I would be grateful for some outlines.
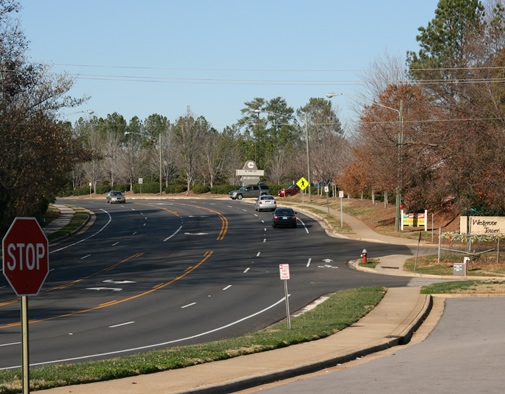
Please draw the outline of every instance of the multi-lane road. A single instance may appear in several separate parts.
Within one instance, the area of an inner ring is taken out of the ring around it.
[[[298,214],[298,229],[271,229],[271,212],[255,212],[254,205],[244,201],[162,199],[158,200],[129,200],[126,204],[110,205],[100,200],[63,201],[90,209],[96,216],[95,223],[82,233],[50,247],[50,272],[38,296],[29,298],[30,340],[30,359],[32,366],[60,362],[76,362],[108,358],[155,349],[204,342],[241,335],[263,328],[285,317],[284,287],[279,275],[279,264],[290,264],[289,299],[291,312],[296,311],[323,295],[343,289],[364,286],[405,286],[410,278],[369,274],[349,269],[346,264],[350,259],[358,258],[363,247],[375,254],[410,254],[408,247],[369,243],[329,237],[314,219]],[[0,274],[0,369],[21,367],[20,305],[4,277]]]

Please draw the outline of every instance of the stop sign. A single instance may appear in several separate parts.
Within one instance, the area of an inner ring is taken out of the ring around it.
[[[3,273],[9,283],[18,296],[22,296],[37,295],[48,274],[49,268],[49,255],[48,241],[46,236],[35,218],[28,218],[16,217],[4,237],[2,243],[3,253]]]

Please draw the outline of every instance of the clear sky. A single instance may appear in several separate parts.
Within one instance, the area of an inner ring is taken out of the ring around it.
[[[67,71],[78,78],[70,94],[75,97],[92,96],[88,103],[73,111],[68,109],[65,114],[90,109],[100,118],[117,111],[129,121],[134,115],[143,119],[154,113],[165,115],[171,122],[186,114],[188,105],[195,116],[203,116],[219,131],[240,119],[244,103],[259,97],[269,100],[279,96],[295,109],[305,105],[311,97],[324,97],[327,92],[357,94],[361,72],[384,53],[405,58],[407,50],[418,51],[416,38],[419,26],[425,26],[434,18],[438,0],[155,0],[23,0],[20,16],[22,27],[30,43],[30,56],[33,61],[51,64],[53,72]],[[344,122],[352,117],[349,98],[341,97],[332,99]],[[84,113],[65,116],[73,122]]]

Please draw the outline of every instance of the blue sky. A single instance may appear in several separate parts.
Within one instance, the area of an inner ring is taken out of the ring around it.
[[[426,26],[433,18],[439,0],[309,0],[257,0],[253,2],[238,0],[142,0],[23,0],[20,16],[22,26],[30,43],[30,56],[33,61],[51,64],[53,72],[67,71],[78,76],[71,94],[76,97],[92,96],[84,106],[65,114],[90,109],[100,118],[117,111],[129,121],[134,115],[144,119],[154,112],[166,116],[171,122],[186,114],[188,106],[196,116],[204,116],[218,131],[240,119],[244,103],[259,97],[269,100],[280,95],[295,109],[305,105],[311,97],[324,97],[327,92],[339,92],[352,95],[358,93],[360,74],[378,57],[387,54],[404,58],[408,50],[418,51],[417,36],[419,26]],[[351,119],[350,98],[341,97],[332,99],[344,121]],[[66,120],[75,121],[83,113],[66,116]]]

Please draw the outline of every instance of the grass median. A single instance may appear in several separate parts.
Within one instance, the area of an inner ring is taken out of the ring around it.
[[[284,321],[260,331],[236,338],[194,345],[170,348],[102,361],[51,365],[30,369],[31,389],[38,390],[77,384],[103,381],[180,368],[284,347],[326,337],[351,325],[364,316],[378,304],[386,292],[384,287],[370,287],[339,291],[310,311],[291,319],[291,328],[289,329]],[[21,369],[0,371],[0,394],[21,393],[22,373]]]

